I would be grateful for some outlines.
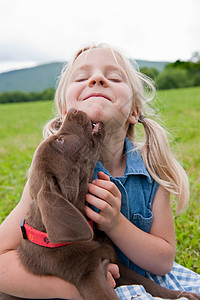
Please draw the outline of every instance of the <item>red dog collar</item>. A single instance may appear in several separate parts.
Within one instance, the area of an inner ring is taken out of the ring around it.
[[[27,239],[33,243],[41,246],[53,248],[62,246],[66,245],[71,244],[71,242],[65,243],[56,243],[52,244],[49,240],[47,234],[47,233],[39,231],[30,226],[26,223],[25,219],[22,219],[20,225],[24,240],[25,239]]]
[[[20,225],[22,233],[24,239],[27,239],[33,243],[42,246],[52,248],[68,245],[72,243],[73,242],[61,243],[54,243],[52,244],[48,238],[47,233],[39,231],[28,225],[25,221],[25,219],[22,219]],[[92,229],[93,229],[93,221],[90,220],[88,221]]]

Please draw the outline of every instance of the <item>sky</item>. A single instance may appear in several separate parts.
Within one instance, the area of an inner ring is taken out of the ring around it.
[[[0,0],[0,72],[27,67],[50,62],[59,61],[67,61],[74,53],[78,49],[93,42],[98,43],[102,42],[107,43],[119,49],[127,56],[136,59],[141,59],[153,61],[168,61],[172,62],[178,59],[185,60],[189,60],[193,52],[200,51],[200,0],[101,0],[101,1],[89,0]]]

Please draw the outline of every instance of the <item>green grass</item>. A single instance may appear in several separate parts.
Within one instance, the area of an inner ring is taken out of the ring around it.
[[[182,265],[195,271],[200,274],[200,259],[199,255],[200,245],[200,169],[200,87],[196,88],[193,88],[170,90],[159,92],[158,96],[161,115],[165,122],[165,126],[172,134],[171,145],[174,151],[176,158],[181,162],[189,177],[190,185],[190,202],[187,210],[175,218],[175,225],[177,246],[176,257],[176,261]]]
[[[190,200],[190,204],[187,211],[176,217],[175,221],[177,245],[176,261],[186,267],[200,273],[200,260],[199,255],[200,233],[200,165],[200,87],[192,88],[163,91],[158,93],[158,104],[162,119],[165,120],[165,125],[172,134],[171,144],[175,152],[176,157],[180,160],[189,177],[191,195]],[[52,111],[52,102],[36,102],[32,103],[24,103],[0,105],[0,186],[0,224],[4,219],[20,200],[24,185],[26,181],[26,174],[29,168],[35,149],[42,139],[42,126],[53,116]]]
[[[8,214],[20,200],[24,185],[26,181],[26,175],[30,165],[34,151],[42,139],[42,129],[47,120],[52,119],[52,102],[48,102],[43,102],[24,103],[14,104],[10,104],[0,105],[0,176],[0,224]]]

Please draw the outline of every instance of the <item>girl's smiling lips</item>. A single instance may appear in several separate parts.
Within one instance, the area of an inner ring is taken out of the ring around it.
[[[82,100],[87,100],[89,98],[95,97],[99,97],[107,99],[107,100],[111,101],[111,100],[108,96],[101,93],[93,93],[89,95]]]

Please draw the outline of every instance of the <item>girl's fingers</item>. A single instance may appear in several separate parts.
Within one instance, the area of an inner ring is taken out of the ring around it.
[[[94,211],[94,210],[87,206],[85,206],[85,213],[88,218],[92,220],[97,224],[99,224],[99,221],[100,223],[102,217],[101,216],[100,214]]]
[[[104,180],[110,181],[110,177],[101,171],[99,172],[98,173],[98,178]]]
[[[96,200],[102,199],[106,207],[107,202],[111,207],[116,207],[116,204],[118,207],[118,201],[121,206],[121,198],[117,191],[115,192],[116,196],[111,192],[109,190],[105,189],[105,185],[104,188],[96,185],[97,184],[89,184],[88,189],[89,194],[94,195],[98,199]],[[87,199],[87,195],[86,197],[86,201],[88,201]],[[92,204],[94,205],[95,204],[91,203]]]
[[[108,263],[107,271],[109,271],[112,275],[114,278],[118,279],[120,277],[119,268],[117,264],[110,263],[109,265]]]
[[[86,200],[90,205],[94,206],[101,211],[104,211],[104,213],[109,213],[109,211],[111,207],[110,202],[108,205],[108,202],[99,198],[96,197],[90,194],[87,194],[86,196]]]
[[[99,172],[98,173],[98,179],[94,180],[93,180],[92,184],[96,186],[98,186],[105,190],[109,191],[114,197],[120,197],[121,194],[119,190],[116,185],[112,182],[110,181],[110,177],[101,171]]]
[[[86,202],[90,204],[91,206],[96,207],[99,211],[98,213],[88,206],[85,207],[85,213],[87,217],[94,221],[99,229],[104,231],[109,228],[110,228],[115,224],[118,219],[120,214],[121,202],[121,194],[116,185],[110,181],[110,177],[102,172],[98,172],[98,179],[89,184],[88,188],[88,192],[86,196]]]
[[[112,194],[112,196],[116,197],[120,197],[121,194],[119,190],[115,184],[113,182],[100,179],[96,179],[90,184],[89,184],[89,192],[94,194],[103,199],[105,197],[95,194],[95,191],[95,187],[98,187],[102,189],[102,191],[109,192],[105,194],[108,195],[108,193]],[[100,193],[100,189],[97,189],[96,191],[99,191]],[[92,191],[90,191],[91,190],[92,188]]]
[[[109,283],[111,287],[115,288],[116,285],[115,278],[119,278],[120,276],[119,271],[119,267],[115,264],[109,264],[107,268],[107,277],[108,283]]]

